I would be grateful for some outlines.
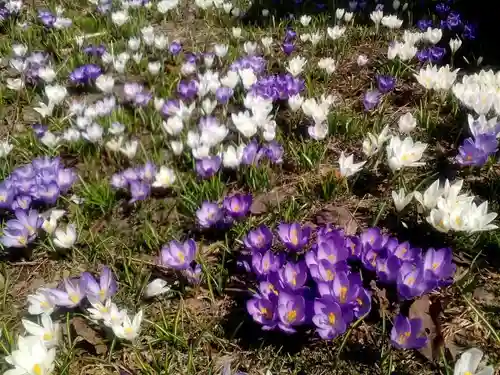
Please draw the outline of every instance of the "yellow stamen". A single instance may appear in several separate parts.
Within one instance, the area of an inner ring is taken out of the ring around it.
[[[407,280],[407,284],[411,286],[413,286],[414,282],[415,284],[416,279],[412,276],[410,276]]]
[[[440,265],[441,264],[436,262],[432,264],[432,269],[435,270],[440,266]]]
[[[329,321],[330,325],[334,325],[336,320],[336,317],[334,313],[332,312],[330,312],[328,316]]]
[[[326,279],[327,281],[331,281],[334,280],[334,273],[330,270],[326,270]]]
[[[296,320],[297,316],[297,314],[296,310],[292,310],[287,313],[287,319],[288,323],[292,323]]]
[[[180,262],[185,262],[185,257],[183,253],[179,252],[177,256]]]
[[[5,195],[0,195],[0,202],[6,202],[6,200],[7,200]]]
[[[75,294],[71,294],[69,297],[69,298],[72,302],[76,304],[76,302],[77,304],[80,300],[79,296]]]
[[[18,242],[22,245],[26,245],[27,243],[27,239],[23,236],[18,236],[17,238]]]
[[[124,330],[125,333],[128,334],[132,334],[133,332],[133,328],[131,327],[125,327]]]
[[[292,229],[290,232],[290,241],[293,245],[297,245],[299,241],[298,238],[298,234],[296,229]]]
[[[327,258],[331,263],[335,263],[336,261],[336,256],[333,254],[329,255]]]
[[[41,366],[38,363],[33,366],[32,371],[35,375],[41,375],[43,374],[43,370]]]
[[[239,203],[235,203],[233,207],[233,211],[238,212],[241,210],[241,207]]]
[[[51,333],[45,333],[43,336],[43,340],[46,341],[52,340],[52,336],[53,337]]]
[[[340,301],[341,303],[345,303],[346,299],[347,291],[348,293],[348,288],[346,286],[342,286],[340,290]]]

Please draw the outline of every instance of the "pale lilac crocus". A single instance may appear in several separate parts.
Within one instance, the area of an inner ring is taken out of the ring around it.
[[[104,302],[115,294],[117,290],[117,284],[113,273],[110,268],[104,266],[100,274],[99,281],[96,280],[93,275],[88,272],[84,272],[81,276],[81,284],[89,300],[93,301],[97,301]]]

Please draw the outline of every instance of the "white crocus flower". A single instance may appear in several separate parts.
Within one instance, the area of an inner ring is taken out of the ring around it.
[[[166,188],[172,186],[176,179],[176,176],[174,170],[166,166],[161,166],[158,172],[156,173],[155,180],[152,184],[153,187],[162,188]]]
[[[405,194],[405,190],[402,188],[398,191],[400,192],[392,191],[392,197],[397,211],[399,212],[403,210],[410,202],[413,199],[414,193],[412,192],[408,194]]]
[[[244,88],[248,90],[249,88],[257,82],[257,77],[252,69],[248,68],[244,69],[238,70],[238,73]]]
[[[130,341],[134,341],[138,337],[140,330],[143,317],[143,313],[141,309],[134,317],[132,321],[128,315],[124,315],[121,324],[116,324],[111,327],[114,333],[118,338],[123,339]]]
[[[451,38],[449,42],[449,46],[452,53],[453,54],[460,48],[462,44],[462,40],[461,39],[457,37],[458,38]]]
[[[345,33],[346,29],[345,27],[335,26],[333,27],[328,27],[327,30],[327,34],[332,40],[336,40],[343,36]]]
[[[53,211],[52,209],[49,216],[45,218],[42,224],[42,228],[45,232],[49,234],[53,234],[57,227],[58,220],[63,217],[66,212],[66,211],[62,210],[58,210],[54,209]]]
[[[384,16],[381,20],[381,24],[386,27],[390,29],[398,29],[402,26],[403,20],[397,18],[397,16],[393,15],[386,15],[388,16]]]
[[[233,27],[232,29],[232,33],[233,37],[237,39],[241,38],[242,34],[242,29],[237,27]]]
[[[177,156],[182,154],[184,147],[183,143],[180,141],[175,141],[175,140],[170,142],[170,146],[174,155],[178,155]]]
[[[302,25],[306,27],[309,25],[312,19],[312,17],[308,15],[302,15],[299,20]]]
[[[122,146],[124,141],[123,136],[121,136],[119,137],[113,138],[107,142],[106,141],[105,147],[111,151],[114,152],[118,152]]]
[[[350,154],[347,158],[344,153],[342,151],[339,159],[339,163],[340,175],[347,178],[359,172],[362,168],[366,162],[366,161],[358,163],[354,163],[354,156]]]
[[[58,247],[68,249],[72,247],[75,243],[77,238],[76,227],[72,224],[68,224],[65,231],[60,228],[56,229],[54,235],[54,240],[53,238],[54,244]]]
[[[443,192],[442,187],[441,189],[440,184],[439,179],[433,183],[429,186],[423,194],[419,192],[414,192],[415,199],[422,205],[424,209],[430,210],[436,207],[438,199],[442,196]]]
[[[114,25],[115,24],[117,26],[121,26],[128,22],[129,18],[130,18],[128,12],[125,10],[118,10],[120,11],[113,12],[111,15],[111,19]]]
[[[356,61],[357,61],[358,66],[363,66],[367,64],[368,63],[368,59],[366,55],[361,54],[361,55],[358,56]]]
[[[38,69],[38,75],[44,82],[49,83],[53,82],[56,77],[56,73],[52,67],[47,66],[43,66]]]
[[[488,213],[488,200],[478,206],[472,202],[467,213],[468,217],[469,227],[469,231],[473,233],[476,232],[493,230],[498,228],[498,226],[490,223],[497,217],[497,213]]]
[[[346,12],[344,8],[337,8],[335,13],[336,19],[340,20],[344,17],[345,13]]]
[[[19,375],[23,374],[34,375],[49,375],[54,371],[55,348],[47,349],[43,342],[37,338],[31,337],[27,337],[25,338],[20,336],[18,340],[18,349],[13,351],[11,355],[6,358],[6,361],[14,367],[14,368],[3,373],[9,375]]]
[[[328,134],[328,125],[325,123],[316,123],[312,126],[308,126],[308,133],[310,137],[316,140],[321,140],[325,139]]]
[[[258,46],[256,42],[255,42],[248,41],[244,43],[243,48],[244,52],[248,55],[252,56],[256,54]]]
[[[150,298],[158,296],[167,293],[171,290],[171,288],[165,280],[158,278],[148,284],[144,293],[145,298]]]
[[[97,143],[101,141],[102,140],[103,132],[103,128],[97,123],[92,123],[92,124],[88,126],[82,134],[83,138],[92,143]]]
[[[400,132],[405,133],[409,133],[415,129],[417,125],[417,122],[414,116],[409,112],[407,112],[407,113],[401,116],[398,121],[398,125]]]
[[[46,131],[42,137],[40,138],[40,142],[46,146],[51,149],[55,148],[60,143],[61,139],[61,138],[57,136],[53,133],[49,131]]]
[[[55,309],[55,304],[51,295],[47,289],[40,288],[33,294],[27,296],[28,306],[28,310],[29,314],[34,315],[39,315],[43,314],[50,315]]]
[[[239,147],[237,149],[234,145],[229,145],[226,150],[222,153],[222,162],[224,166],[224,167],[232,169],[237,169],[241,163],[242,158],[243,154],[243,148]]]
[[[163,129],[170,135],[174,136],[180,134],[184,127],[184,123],[183,123],[182,119],[177,116],[172,116],[167,119],[167,121],[163,121],[162,124]]]
[[[7,141],[0,141],[0,158],[4,158],[5,157],[12,151],[13,147],[14,146]]]
[[[380,24],[383,18],[384,18],[383,11],[379,10],[375,10],[377,11],[373,11],[370,15],[370,18],[377,28]]]
[[[6,80],[6,84],[7,88],[8,88],[15,91],[19,91],[25,87],[25,85],[24,81],[20,78],[14,78],[16,79],[11,78],[7,78]]]
[[[49,315],[44,314],[41,318],[41,326],[31,321],[26,319],[22,319],[22,323],[26,331],[31,335],[38,337],[45,345],[47,349],[49,349],[58,345],[60,334],[60,330],[59,323],[54,323]]]
[[[130,159],[134,158],[137,152],[138,148],[138,144],[139,144],[137,140],[132,140],[126,143],[118,150],[123,154],[129,159]]]
[[[335,59],[331,58],[323,58],[319,60],[318,65],[319,68],[325,70],[327,74],[329,74],[333,73],[336,69],[336,63]]]
[[[37,107],[32,108],[43,117],[41,118],[44,118],[52,115],[54,107],[55,106],[51,103],[48,104],[48,105],[42,102],[39,102]]]
[[[462,353],[460,357],[455,364],[453,375],[494,375],[494,369],[492,366],[488,366],[484,367],[480,370],[478,369],[480,364],[483,357],[483,352],[476,348],[472,348]]]
[[[140,47],[141,42],[140,38],[135,37],[131,37],[127,42],[128,49],[134,52],[138,51]]]
[[[307,59],[301,56],[297,56],[288,61],[288,65],[286,69],[292,76],[296,77],[303,72],[305,64],[307,63]]]
[[[214,47],[214,52],[217,57],[222,58],[226,56],[228,52],[229,46],[226,44],[215,44]]]
[[[426,31],[423,34],[422,38],[426,41],[432,44],[437,44],[441,39],[443,34],[441,29],[428,27]]]
[[[231,114],[231,118],[233,123],[237,129],[241,134],[247,138],[249,138],[255,135],[257,131],[257,125],[254,121],[249,111],[243,111],[245,112],[233,113]]]
[[[88,313],[90,314],[90,318],[94,321],[109,320],[111,312],[113,308],[111,299],[109,299],[104,302],[98,300],[89,301],[92,307],[87,309]],[[114,309],[117,309],[116,304]]]
[[[296,94],[294,95],[289,97],[288,100],[288,104],[292,112],[297,112],[301,107],[304,101],[304,99],[300,94]]]
[[[96,86],[101,92],[106,93],[111,93],[113,90],[115,82],[114,78],[111,76],[103,74],[101,74],[95,81]]]
[[[414,142],[412,138],[408,137],[402,140],[397,136],[392,136],[392,137],[386,149],[389,167],[394,171],[399,170],[404,167],[415,167],[425,165],[425,162],[419,162],[423,155],[423,153],[427,147],[427,144],[419,142]]]
[[[53,106],[58,105],[62,103],[66,97],[68,93],[66,87],[59,85],[47,85],[44,90],[45,94],[49,101],[49,106]]]

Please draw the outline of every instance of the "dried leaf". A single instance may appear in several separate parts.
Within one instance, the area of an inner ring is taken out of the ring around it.
[[[263,214],[267,212],[270,208],[279,204],[285,200],[288,197],[293,195],[296,189],[290,188],[280,188],[282,187],[273,189],[269,192],[259,195],[255,197],[250,208],[250,212],[255,215]]]
[[[440,352],[444,342],[438,319],[439,315],[442,311],[440,303],[438,302],[433,303],[427,295],[422,297],[415,300],[410,307],[409,312],[409,316],[411,319],[418,318],[422,320],[422,325],[428,338],[426,346],[418,351],[432,362],[440,358]]]
[[[91,327],[90,327],[85,319],[81,317],[73,317],[72,322],[73,326],[78,336],[82,337],[85,341],[94,346],[96,353],[100,355],[106,353],[107,349],[107,346],[101,336]]]
[[[355,234],[358,228],[357,222],[353,214],[345,207],[339,206],[335,206],[332,204],[326,206],[322,209],[316,214],[315,221],[318,225],[322,225],[330,223],[345,229],[346,234],[350,235]]]
[[[473,294],[473,298],[479,302],[480,303],[486,305],[495,305],[496,300],[496,296],[492,293],[488,291],[483,287],[478,287],[474,290]]]

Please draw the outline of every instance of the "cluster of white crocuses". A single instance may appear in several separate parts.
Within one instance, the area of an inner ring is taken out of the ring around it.
[[[42,222],[41,228],[49,235],[52,236],[52,240],[54,244],[57,248],[66,249],[71,249],[76,242],[78,237],[77,230],[76,226],[71,223],[67,224],[64,229],[60,224],[60,221],[66,213],[66,211],[58,209],[53,209],[41,214]]]
[[[385,147],[387,162],[390,169],[394,172],[410,167],[418,167],[426,164],[421,160],[428,145],[418,141],[414,141],[410,135],[405,135],[416,128],[417,122],[414,116],[409,112],[398,118],[398,132],[401,134],[392,134],[389,125],[386,125],[378,135],[368,132],[367,136],[363,142],[363,152],[369,158],[376,156],[383,149],[385,144],[388,143]],[[339,161],[341,176],[346,177],[352,176],[360,171],[366,162],[354,163],[352,155],[346,157],[342,151]]]
[[[500,71],[494,72],[491,70],[482,70],[478,73],[463,76],[461,82],[457,82],[452,88],[452,91],[455,97],[466,107],[472,110],[477,114],[482,115],[487,115],[491,112],[495,112],[495,115],[500,115]]]
[[[471,233],[493,230],[499,228],[491,222],[497,217],[497,213],[488,212],[488,202],[485,201],[480,204],[475,203],[476,197],[462,192],[463,180],[458,180],[451,184],[447,179],[443,183],[437,178],[423,193],[416,191],[407,194],[403,188],[398,191],[400,192],[393,191],[392,195],[397,212],[401,211],[415,198],[421,207],[420,210],[425,215],[427,222],[437,230],[446,233],[450,231],[457,231]]]

